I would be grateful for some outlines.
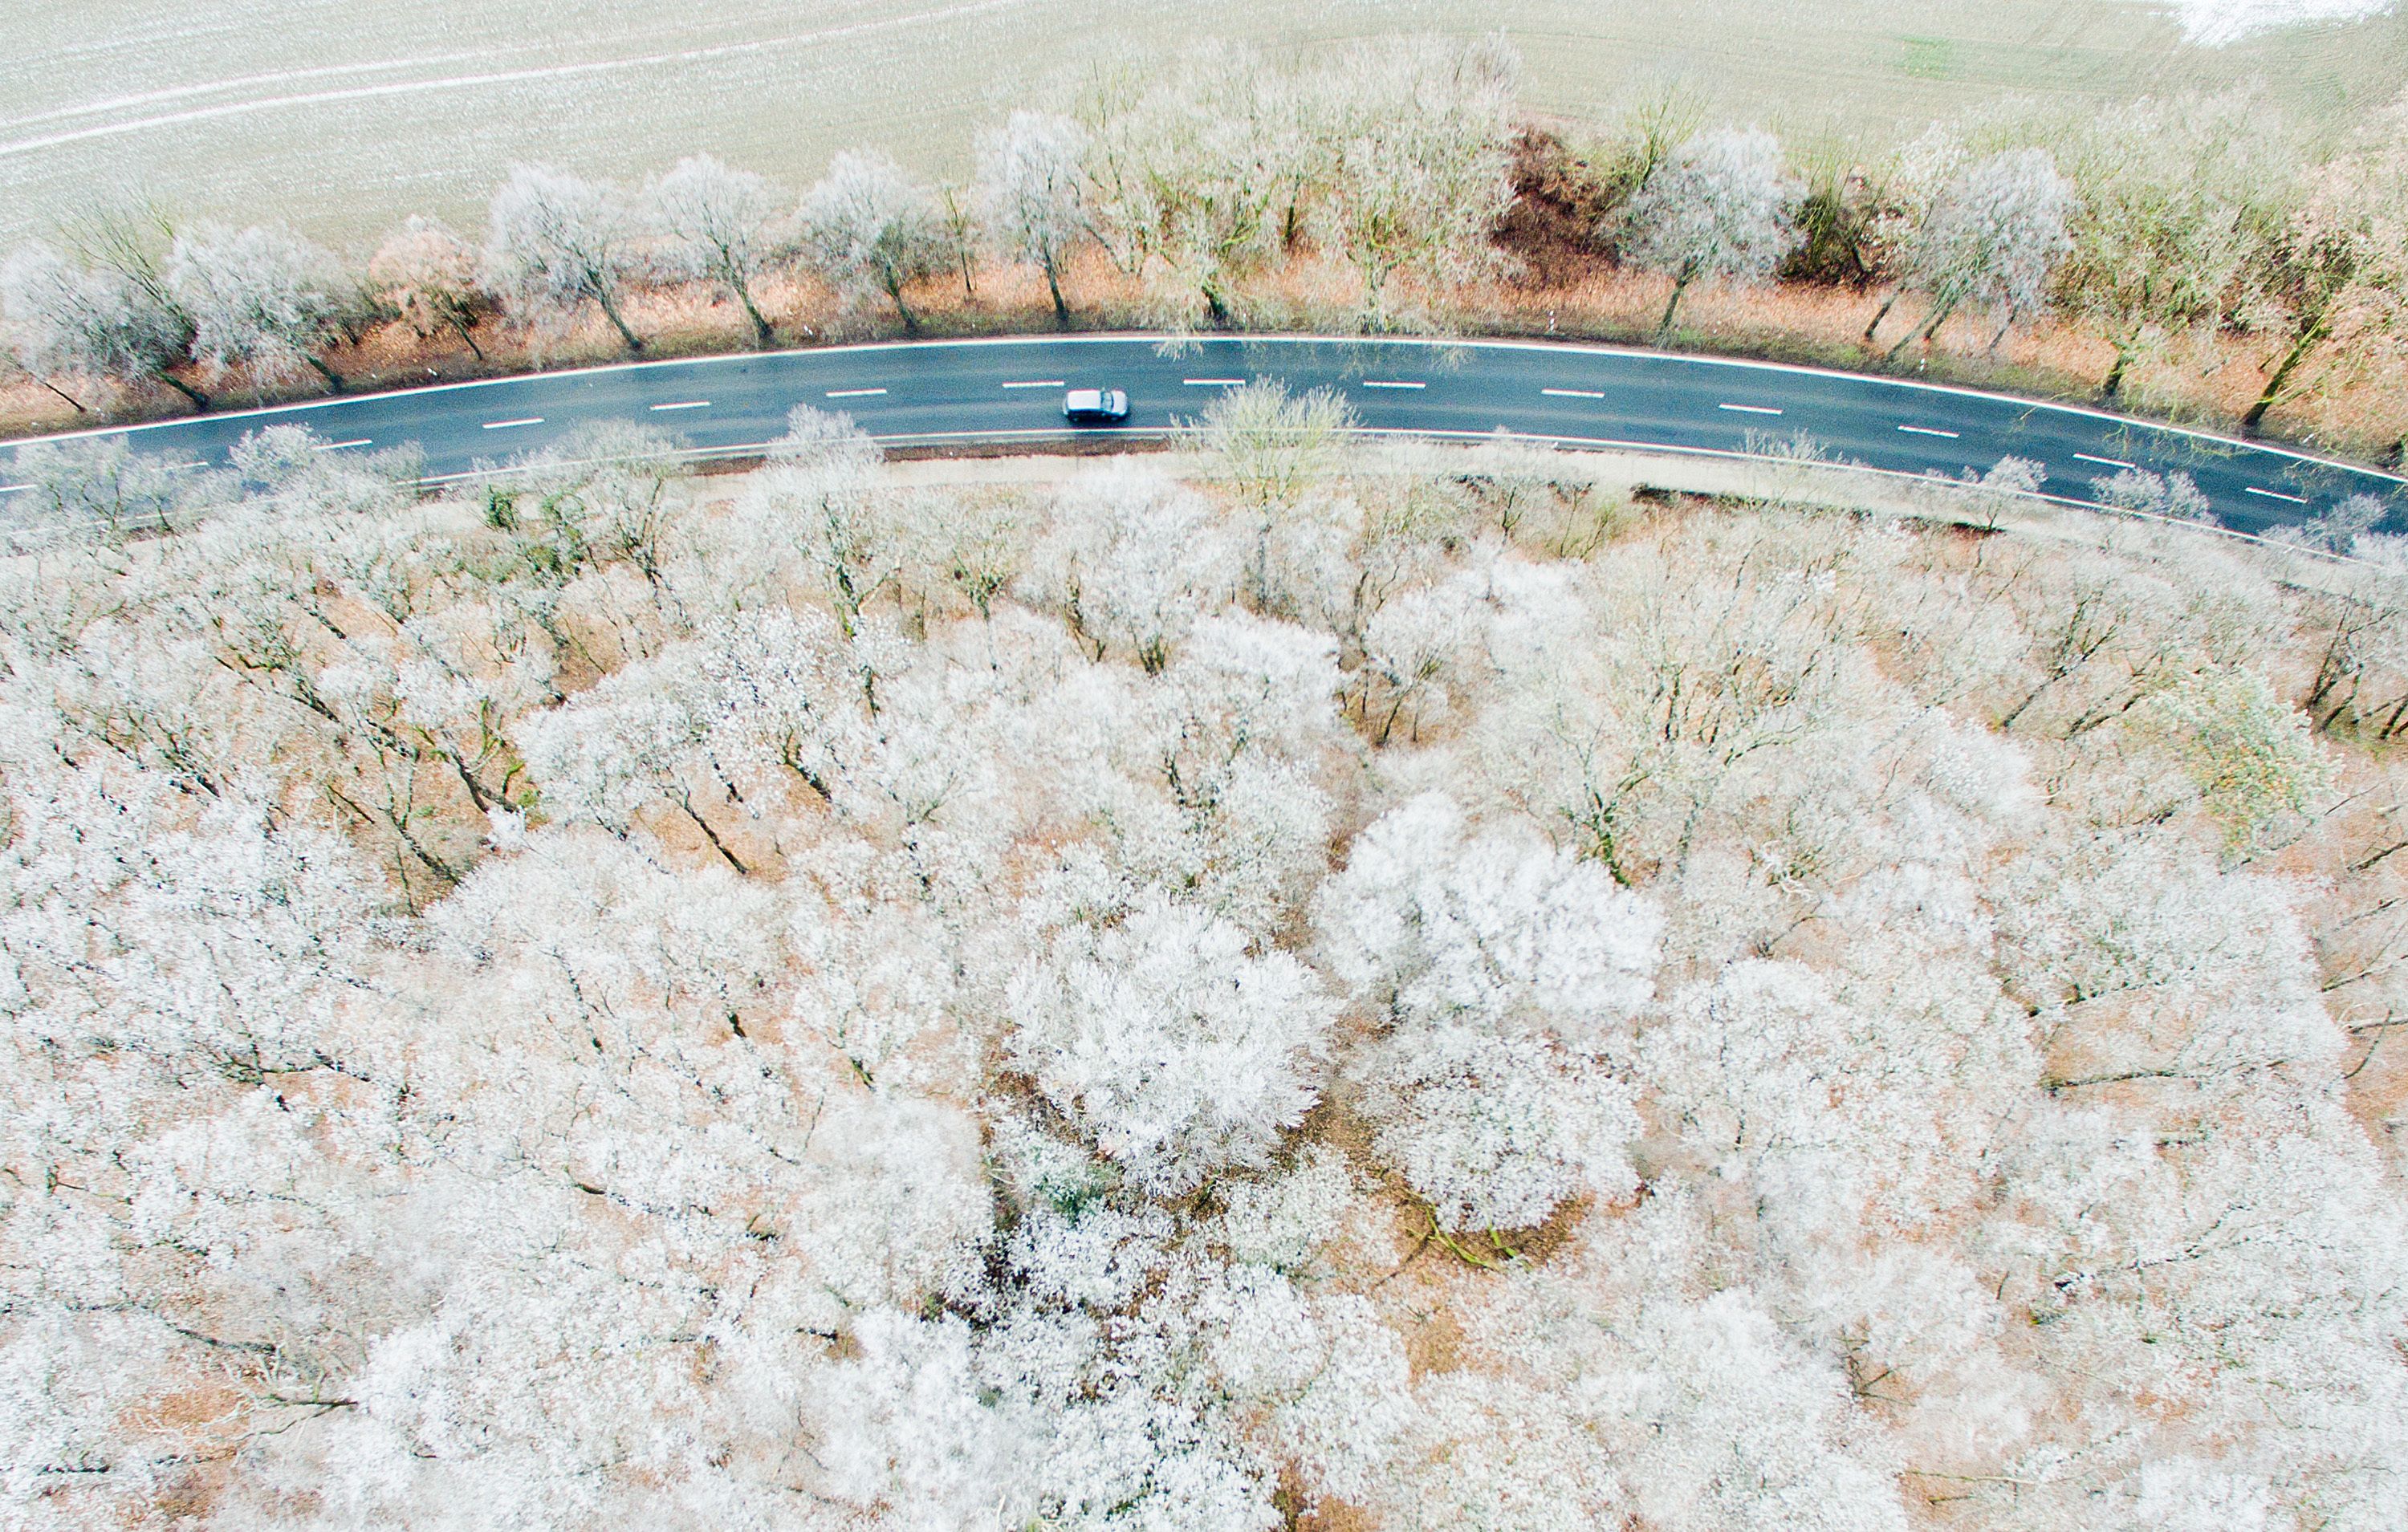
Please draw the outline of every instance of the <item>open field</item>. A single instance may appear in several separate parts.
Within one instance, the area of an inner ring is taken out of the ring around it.
[[[178,7],[101,0],[79,7],[11,7],[12,68],[0,73],[0,246],[37,234],[95,201],[150,194],[185,218],[283,218],[315,237],[356,246],[413,210],[474,224],[488,191],[514,160],[549,160],[589,174],[640,175],[700,148],[800,185],[840,146],[871,141],[932,173],[960,169],[973,128],[1012,106],[1067,89],[1081,68],[1144,38],[1158,50],[1208,37],[1307,53],[1377,34],[1467,32],[1465,8],[1426,0],[1312,6],[1249,0],[1204,8],[1156,0],[857,0],[843,5],[732,0],[700,13],[600,0],[496,0],[480,7],[373,6],[363,0],[216,0]],[[2119,0],[1932,0],[1907,12],[1887,0],[1512,0],[1478,12],[1518,42],[1530,66],[1526,99],[1542,112],[1589,119],[1678,85],[1713,115],[1759,116],[1795,136],[1873,131],[2025,97],[2082,109],[2105,99],[2259,82],[2270,100],[2329,126],[2392,96],[2408,78],[2408,17],[2306,23],[2214,49],[2187,45],[2173,11]],[[2194,31],[2218,12],[2278,7],[2191,7]]]

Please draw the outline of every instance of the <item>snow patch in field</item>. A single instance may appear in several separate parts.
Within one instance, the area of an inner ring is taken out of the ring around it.
[[[2169,0],[2169,7],[2182,22],[2187,40],[2210,46],[2222,46],[2257,35],[2304,22],[2354,20],[2390,9],[2396,0]]]

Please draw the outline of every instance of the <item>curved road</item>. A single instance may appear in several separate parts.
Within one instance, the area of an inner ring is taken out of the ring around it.
[[[1192,419],[1220,389],[1258,377],[1341,392],[1368,429],[1470,437],[1506,430],[1566,444],[1729,453],[1803,432],[1833,457],[1910,474],[1981,472],[2009,454],[2040,462],[2052,497],[2086,502],[2096,482],[2128,466],[2190,474],[2226,526],[2248,533],[2302,520],[2351,494],[2371,492],[2393,501],[2396,526],[2408,526],[2408,480],[2288,451],[2076,408],[1940,386],[1770,364],[1569,344],[1388,338],[1213,337],[1169,350],[1154,337],[1096,336],[894,343],[614,365],[220,413],[76,435],[122,435],[136,449],[218,466],[243,434],[275,422],[308,425],[336,451],[419,445],[430,478],[456,477],[555,443],[579,427],[605,421],[642,422],[673,431],[699,451],[734,454],[771,442],[796,404],[845,411],[888,446],[1061,437],[1064,386],[1115,386],[1131,394],[1131,431],[1166,431]],[[22,487],[11,468],[0,467],[0,498]]]

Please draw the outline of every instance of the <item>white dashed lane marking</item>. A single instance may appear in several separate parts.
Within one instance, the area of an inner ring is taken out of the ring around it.
[[[649,408],[652,412],[673,411],[710,408],[712,401],[707,400],[691,400],[652,405]]]
[[[1896,429],[1903,433],[1914,434],[1952,439],[1957,438],[1960,434],[1956,432],[1934,428],[1913,425],[1899,425]]]
[[[526,417],[494,422],[483,422],[481,429],[489,430],[511,428],[544,423],[545,417]]]
[[[1420,381],[1396,380],[1373,380],[1366,379],[1361,382],[1360,386],[1369,389],[1419,390],[1426,389],[1426,383]]]
[[[1569,389],[1549,388],[1541,390],[1542,394],[1553,396],[1600,399],[1606,396],[1602,392]]]
[[[2071,454],[2077,460],[2121,469],[2132,469],[2137,465],[2130,462],[2080,452]]]
[[[353,438],[346,440],[326,442],[316,444],[314,450],[320,451],[328,451],[372,445],[372,438]]]
[[[1066,386],[1063,379],[1009,381],[1000,384],[1003,389],[1057,388]]]
[[[888,390],[882,387],[829,391],[825,392],[824,396],[830,398],[859,397],[887,394]]]
[[[14,485],[0,486],[0,495],[10,494],[25,491],[35,487],[29,484],[16,484]]]
[[[1783,408],[1742,404],[1722,403],[1717,406],[1718,410],[1775,416],[1782,416],[1784,412]]]
[[[2303,506],[2309,503],[2305,498],[2263,489],[2254,486],[2243,486],[2244,493],[2292,504]]]
[[[1210,386],[1229,387],[1243,386],[1245,379],[1237,378],[1189,378],[1182,379],[1184,386]]]

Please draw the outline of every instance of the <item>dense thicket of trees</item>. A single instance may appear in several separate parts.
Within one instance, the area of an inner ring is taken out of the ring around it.
[[[1578,464],[1510,444],[1357,456],[1334,401],[1243,389],[1220,405],[1193,482],[1129,460],[1017,490],[901,488],[844,420],[800,410],[771,465],[744,480],[682,478],[647,433],[595,435],[478,489],[421,498],[410,462],[330,453],[291,426],[252,437],[223,478],[168,475],[113,443],[28,450],[0,626],[0,1500],[33,1525],[1266,1528],[1318,1521],[1388,1527],[2398,1526],[2408,1521],[2408,1191],[2390,1126],[2408,1093],[2389,1036],[2408,1000],[2408,784],[2386,745],[2408,714],[2408,561],[2347,508],[2313,531],[2369,557],[2354,591],[2285,588],[2192,533],[2135,523],[2104,551],[1749,507],[1635,507],[1598,493]]]
[[[1566,141],[1521,118],[1512,53],[1491,41],[1369,45],[1312,64],[1278,68],[1245,51],[1205,50],[1162,69],[1102,68],[1047,111],[1020,109],[978,137],[967,183],[926,185],[876,148],[843,152],[801,196],[702,154],[635,188],[524,165],[495,193],[481,247],[415,219],[352,273],[282,229],[179,230],[153,213],[91,222],[0,265],[0,309],[18,365],[80,404],[94,385],[179,389],[196,404],[227,368],[258,385],[312,371],[339,387],[326,347],[380,320],[456,336],[482,360],[481,324],[507,318],[528,337],[600,320],[631,352],[646,343],[627,306],[638,293],[681,290],[734,306],[754,344],[773,344],[797,277],[825,286],[857,317],[883,310],[911,332],[946,273],[973,294],[981,260],[1026,265],[1043,277],[1057,324],[1074,320],[1065,276],[1084,262],[1110,265],[1124,283],[1110,318],[1185,328],[1338,319],[1322,297],[1306,316],[1277,279],[1298,260],[1326,268],[1317,280],[1364,330],[1453,328],[1485,282],[1526,275],[1516,199],[1543,199],[1584,270],[1623,266],[1666,279],[1658,336],[1669,336],[1696,283],[1850,282],[1882,294],[1863,338],[1869,359],[1931,343],[1951,318],[1980,318],[1996,346],[2014,322],[2053,313],[2103,337],[2114,356],[2096,386],[2109,399],[2201,335],[2250,340],[2261,365],[2247,427],[2299,394],[2396,361],[2408,279],[2408,104],[2340,143],[2316,142],[2255,97],[2146,99],[2071,122],[2000,116],[1936,125],[1908,140],[1793,149],[1757,126],[1713,124],[1675,91]],[[1901,299],[1914,322],[1881,336]]]

